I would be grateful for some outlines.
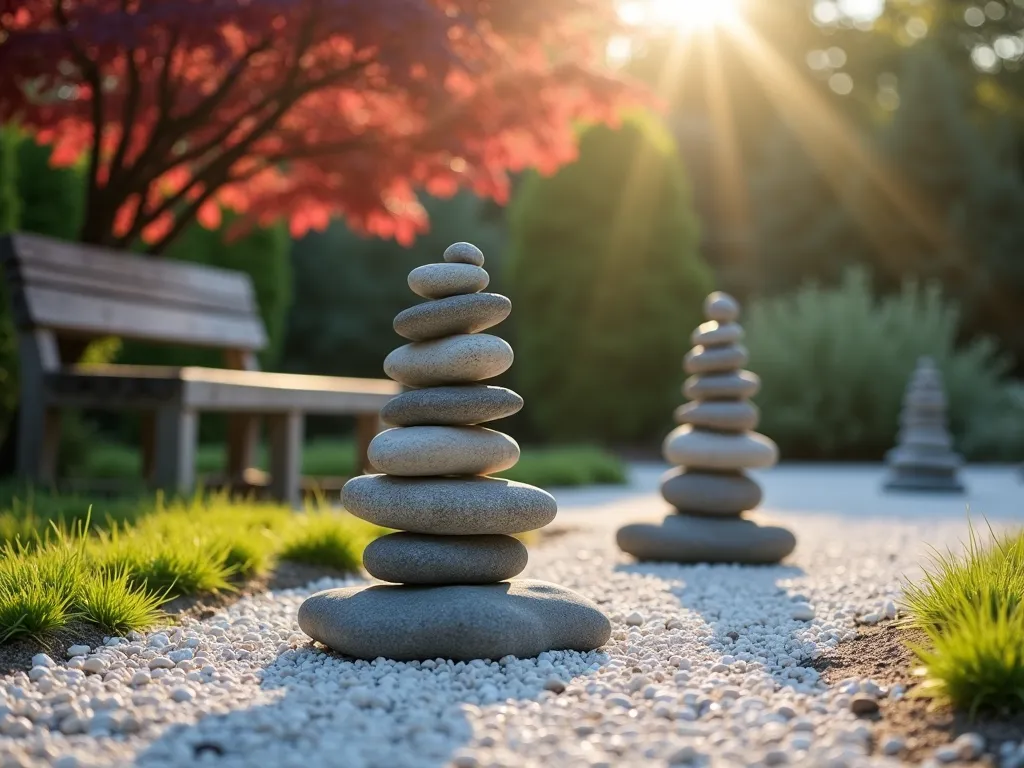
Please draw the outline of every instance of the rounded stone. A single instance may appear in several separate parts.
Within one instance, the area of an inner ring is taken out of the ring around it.
[[[479,266],[463,263],[425,264],[411,271],[408,276],[408,285],[417,295],[430,299],[439,299],[457,295],[476,293],[484,290],[489,283],[489,274]]]
[[[739,317],[740,307],[737,301],[730,295],[724,292],[717,291],[708,295],[705,300],[703,308],[705,316],[708,320],[723,323],[732,323]]]
[[[663,456],[668,463],[677,466],[718,470],[733,470],[770,467],[778,461],[778,450],[776,444],[768,438],[757,433],[727,434],[696,429],[690,425],[683,425],[672,431],[665,439],[663,446]]]
[[[504,433],[478,426],[413,426],[388,429],[376,435],[369,445],[367,459],[377,470],[388,475],[410,477],[457,475],[482,475],[502,471],[515,465],[519,461],[520,449],[516,441]]]
[[[696,401],[684,404],[676,409],[675,416],[677,424],[687,424],[708,429],[738,432],[754,429],[758,424],[760,413],[756,405],[746,400],[728,401]]]
[[[458,242],[449,246],[445,251],[443,257],[444,261],[450,263],[464,263],[482,267],[485,261],[484,254],[479,248],[472,244],[467,242]]]
[[[662,524],[634,524],[623,527],[617,533],[617,543],[622,550],[641,560],[686,563],[716,563],[771,564],[778,563],[795,549],[796,539],[790,531],[781,527],[759,525],[753,521],[740,518],[723,519],[682,515],[669,515]]]
[[[717,473],[685,470],[676,468],[663,475],[661,487],[662,496],[682,513],[710,516],[738,516],[741,512],[756,508],[762,500],[762,490],[754,480],[741,473]]]
[[[482,385],[434,387],[409,391],[395,397],[382,408],[380,416],[385,423],[395,426],[446,425],[472,425],[505,418],[518,412],[525,405],[522,397],[513,391],[505,388]]]
[[[497,478],[478,477],[446,478],[441,477],[421,478],[392,477],[378,474],[355,477],[346,483],[342,491],[342,502],[346,509],[357,517],[383,527],[415,533],[443,535],[500,534],[512,535],[542,528],[553,520],[558,509],[555,500],[549,493],[533,486]]]
[[[528,551],[524,544],[514,537],[500,535],[438,536],[400,532],[377,538],[366,547],[363,557],[364,568],[375,578],[389,582],[420,585],[461,584],[479,584],[494,583],[512,578],[522,572],[528,561]]]
[[[479,381],[499,375],[511,367],[514,357],[512,347],[502,339],[488,334],[464,334],[428,341],[411,343],[393,350],[385,359],[384,370],[390,378],[411,387],[423,387],[453,384],[465,384]]]
[[[737,344],[712,347],[697,346],[687,353],[684,360],[684,366],[687,373],[694,374],[714,373],[735,371],[746,365],[749,360],[749,354],[744,346]]]
[[[717,346],[739,342],[744,336],[743,327],[736,323],[720,323],[716,321],[710,321],[702,324],[695,329],[691,336],[691,341],[694,346]]]
[[[948,469],[929,470],[918,467],[900,467],[892,470],[884,485],[885,490],[892,491],[956,493],[964,493],[966,489],[955,472]]]
[[[712,399],[729,399],[754,397],[760,389],[760,378],[754,373],[747,371],[740,371],[735,373],[692,376],[684,383],[683,392],[686,397],[693,400]]]
[[[315,593],[299,606],[298,626],[313,639],[345,655],[368,660],[381,657],[401,661],[443,658],[461,662],[476,659],[496,660],[506,656],[529,658],[551,650],[591,651],[607,643],[612,628],[607,617],[589,599],[560,586],[532,579],[484,585],[350,587]]]
[[[477,293],[430,301],[406,309],[395,317],[393,327],[398,334],[413,341],[422,341],[460,334],[472,334],[494,326],[505,320],[511,312],[511,300],[499,294],[489,293]]]

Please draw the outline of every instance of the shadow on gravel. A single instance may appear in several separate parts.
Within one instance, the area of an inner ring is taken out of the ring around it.
[[[775,667],[765,663],[765,670],[780,687],[818,679],[818,673],[811,665],[798,634],[808,623],[793,618],[796,605],[808,599],[790,586],[790,581],[806,576],[800,567],[782,565],[772,566],[706,565],[683,565],[668,563],[634,563],[618,565],[615,570],[656,578],[665,582],[666,588],[679,602],[682,607],[700,616],[707,628],[706,646],[721,657],[730,656],[738,658],[745,653],[778,661]]]
[[[284,653],[267,668],[257,701],[237,701],[240,690],[226,691],[221,708],[190,725],[173,725],[136,757],[135,764],[148,766],[262,766],[308,768],[431,768],[449,765],[457,752],[474,738],[474,728],[469,719],[475,707],[499,705],[509,699],[527,701],[553,695],[543,687],[554,670],[542,668],[538,660],[520,660],[515,665],[537,665],[538,682],[522,683],[523,673],[516,675],[459,664],[448,676],[429,669],[397,668],[393,662],[361,662],[327,652],[311,644]],[[314,669],[301,669],[305,662],[322,662]]]

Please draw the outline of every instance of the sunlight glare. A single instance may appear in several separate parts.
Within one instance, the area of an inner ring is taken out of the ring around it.
[[[740,0],[631,0],[619,5],[619,16],[627,23],[633,25],[674,29],[684,32],[708,31],[716,28],[733,26],[741,20]]]

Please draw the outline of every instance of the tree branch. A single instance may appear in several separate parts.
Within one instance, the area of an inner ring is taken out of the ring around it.
[[[104,111],[102,85],[102,74],[97,63],[93,60],[80,48],[71,35],[71,26],[64,5],[64,0],[57,0],[54,5],[54,14],[59,25],[67,33],[69,46],[93,92],[90,106],[91,120],[93,128],[93,139],[90,151],[87,174],[86,217],[82,231],[83,239],[89,242],[101,242],[107,228],[99,214],[99,187],[98,180],[101,158],[101,149],[104,125]]]
[[[128,50],[126,57],[128,73],[128,92],[126,96],[122,119],[122,132],[114,155],[110,165],[107,186],[115,185],[117,176],[122,172],[125,158],[131,141],[141,94],[141,84],[139,71],[135,58],[135,51],[134,47]],[[122,0],[122,10],[127,11],[128,0]]]

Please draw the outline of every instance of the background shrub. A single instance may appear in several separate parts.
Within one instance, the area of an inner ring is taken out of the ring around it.
[[[0,286],[0,437],[6,432],[6,426],[17,403],[18,392],[17,341],[10,314],[8,293],[5,286]],[[17,229],[19,224],[20,202],[17,187],[18,178],[17,167],[17,137],[10,128],[0,129],[0,235]]]
[[[1019,457],[1024,445],[1024,411],[1005,375],[1009,365],[990,340],[979,339],[957,346],[959,313],[934,284],[925,288],[909,281],[898,294],[876,300],[864,270],[849,270],[837,288],[809,285],[791,295],[754,301],[744,322],[751,356],[750,368],[762,376],[763,389],[756,399],[762,411],[761,430],[778,442],[786,459],[854,459],[879,460],[895,441],[903,392],[919,356],[932,355],[942,373],[950,404],[950,424],[957,446],[969,458],[977,460]]]
[[[691,328],[700,322],[700,303],[710,287],[709,273],[697,252],[697,228],[686,177],[669,135],[654,118],[640,114],[628,116],[619,130],[597,125],[583,130],[578,160],[551,177],[527,176],[510,211],[511,248],[506,277],[515,308],[516,364],[513,376],[528,405],[527,416],[541,438],[567,440],[631,441],[654,438],[668,426],[683,375],[680,368]]]

